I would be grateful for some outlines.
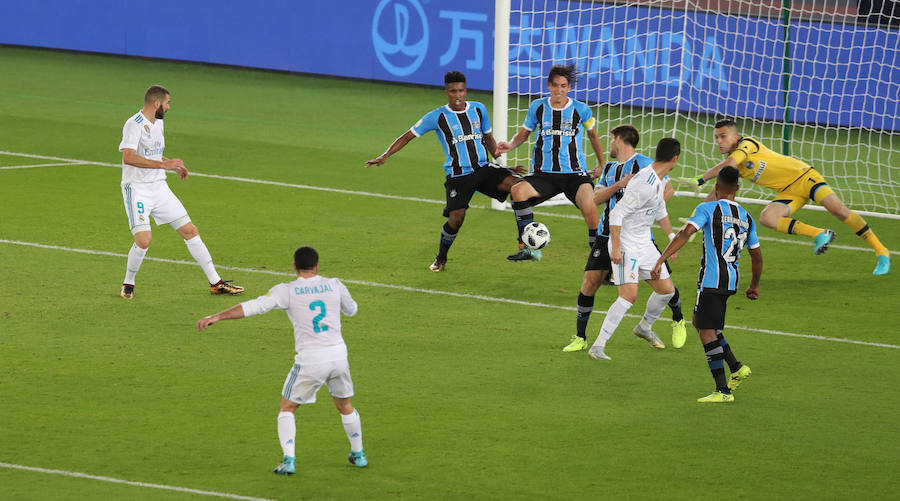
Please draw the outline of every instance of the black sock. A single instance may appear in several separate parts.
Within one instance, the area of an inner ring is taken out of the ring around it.
[[[597,237],[597,229],[595,228],[593,229],[589,229],[588,232],[588,244],[590,249],[592,249],[596,241]]]
[[[577,336],[586,340],[586,336],[585,331],[593,308],[595,296],[587,296],[582,293],[579,293],[577,304]]]
[[[674,294],[667,304],[672,311],[672,318],[674,322],[679,322],[684,319],[681,307],[680,294],[678,289],[676,286]]]
[[[459,230],[458,228],[453,229],[447,221],[443,226],[441,233],[439,251],[436,258],[442,260],[447,260],[447,254],[457,235]]]
[[[533,212],[530,201],[526,200],[527,201],[512,202],[512,208],[515,214],[519,238],[519,242],[521,242],[522,231],[524,227],[534,221]]]
[[[717,331],[717,337],[723,349],[725,362],[727,363],[732,374],[738,371],[743,365],[740,361],[737,360],[733,353],[729,344],[721,331]]]
[[[718,339],[704,345],[704,348],[709,368],[715,381],[717,391],[724,393],[730,393],[726,381],[724,367],[724,351]]]

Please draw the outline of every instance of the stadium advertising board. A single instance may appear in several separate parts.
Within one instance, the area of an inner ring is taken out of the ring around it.
[[[18,2],[0,18],[0,43],[163,58],[439,86],[443,73],[453,68],[467,72],[470,88],[488,90],[492,88],[494,3],[481,0],[457,0],[450,4],[433,0],[382,0],[334,2],[299,2],[281,1],[252,4],[233,0],[159,1],[158,16],[148,16],[139,2],[95,1],[48,0],[43,2]],[[510,74],[525,81],[529,92],[541,92],[543,76],[553,62],[574,62],[586,80],[578,87],[596,89],[587,98],[596,101],[781,120],[784,112],[781,72],[784,50],[781,20],[774,18],[745,18],[698,12],[660,10],[636,5],[590,4],[588,24],[582,15],[512,14]],[[900,47],[899,31],[847,25],[838,29],[826,22],[793,22],[789,33],[792,40],[810,39],[828,41],[817,45],[794,44],[789,98],[793,121],[893,130],[900,130],[900,66],[893,65],[899,51],[882,49]],[[568,2],[558,1],[558,12],[566,11]]]

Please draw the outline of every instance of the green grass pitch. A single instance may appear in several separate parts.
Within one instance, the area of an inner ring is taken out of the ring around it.
[[[824,213],[804,209],[802,219],[837,230],[839,246],[818,257],[797,238],[761,229],[765,268],[759,302],[736,296],[729,303],[727,335],[737,355],[755,371],[729,406],[702,406],[694,400],[712,391],[712,382],[695,332],[682,350],[655,351],[629,333],[637,317],[627,317],[609,344],[610,364],[559,351],[574,331],[574,307],[586,255],[584,226],[569,206],[541,210],[554,238],[541,263],[508,264],[504,257],[515,249],[512,213],[472,208],[442,274],[427,271],[438,245],[443,193],[440,148],[432,135],[415,141],[377,170],[362,167],[426,112],[444,103],[440,90],[154,61],[8,48],[0,50],[0,151],[117,164],[122,124],[137,109],[146,86],[160,82],[172,91],[172,109],[166,119],[166,156],[183,158],[194,175],[185,181],[168,177],[202,234],[223,277],[247,287],[246,300],[289,278],[291,253],[299,244],[314,244],[322,254],[321,274],[343,278],[361,309],[344,323],[370,467],[356,470],[347,461],[348,443],[327,392],[297,412],[298,474],[284,479],[270,473],[282,456],[274,428],[281,386],[293,360],[290,322],[280,313],[220,324],[198,334],[195,320],[233,305],[239,299],[208,295],[203,275],[171,228],[157,228],[132,302],[117,297],[130,241],[119,188],[120,168],[92,163],[0,170],[0,464],[0,499],[210,499],[204,495],[21,470],[18,465],[266,499],[568,499],[587,496],[614,499],[887,499],[897,491],[900,354],[897,270],[885,277],[872,277],[875,256],[841,223]],[[694,297],[700,243],[694,242],[671,264],[689,316]],[[868,218],[887,247],[900,251],[900,221]],[[601,287],[588,331],[594,336],[616,291]],[[61,162],[3,153],[0,168]],[[669,209],[673,217],[687,217],[698,199],[676,197]],[[670,340],[667,311],[656,328],[664,341]],[[648,291],[644,286],[631,315],[642,314]],[[283,183],[261,184],[200,174]],[[471,93],[470,99],[490,102],[489,96]]]

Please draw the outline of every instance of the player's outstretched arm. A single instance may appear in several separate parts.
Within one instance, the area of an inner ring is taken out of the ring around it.
[[[408,143],[417,136],[411,131],[407,131],[395,140],[383,154],[373,159],[366,161],[365,167],[367,168],[373,165],[377,167],[384,164],[388,157],[399,151],[408,144]]]
[[[761,277],[763,266],[763,262],[761,248],[759,247],[752,249],[748,249],[751,257],[752,276],[750,285],[746,291],[746,295],[749,299],[754,300],[759,298],[759,284]]]
[[[706,182],[717,177],[719,171],[726,166],[737,167],[737,161],[733,158],[729,157],[724,160],[706,172],[700,177],[696,180],[698,185],[702,185]]]
[[[236,319],[244,318],[244,311],[242,305],[238,304],[226,310],[216,314],[202,318],[197,323],[198,330],[206,330],[211,325],[221,320]]]
[[[658,279],[660,275],[661,268],[664,262],[679,251],[689,240],[691,237],[697,230],[693,225],[688,224],[680,231],[663,251],[654,268],[651,272],[651,278]]]
[[[523,127],[517,133],[510,142],[502,141],[498,142],[497,145],[496,152],[497,156],[504,154],[518,147],[529,137],[530,131]]]

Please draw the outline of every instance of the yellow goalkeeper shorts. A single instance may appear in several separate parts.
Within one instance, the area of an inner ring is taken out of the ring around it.
[[[810,200],[819,203],[825,197],[834,193],[821,174],[813,168],[809,168],[805,173],[779,192],[773,202],[781,203],[788,206],[792,214],[799,210]]]

